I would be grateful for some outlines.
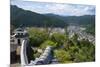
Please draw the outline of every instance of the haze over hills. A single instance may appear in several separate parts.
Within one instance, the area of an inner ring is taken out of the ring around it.
[[[95,15],[90,15],[76,16],[62,16],[49,13],[51,14],[41,14],[27,10],[25,10],[14,5],[11,5],[11,10],[10,8],[11,12],[11,24],[17,27],[21,25],[22,24],[25,26],[33,26],[40,27],[44,27],[45,25],[51,27],[49,26],[58,27],[64,27],[69,24],[74,24],[83,25],[87,25],[94,26],[95,24]]]

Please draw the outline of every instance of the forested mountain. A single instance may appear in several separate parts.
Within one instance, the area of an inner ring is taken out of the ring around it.
[[[45,14],[46,16],[53,17],[63,20],[65,22],[70,24],[70,23],[82,25],[90,24],[94,24],[95,22],[95,15],[90,15],[78,16],[63,16],[52,14]]]
[[[26,10],[25,10],[14,5],[11,5],[11,9],[10,7],[11,13],[11,24],[17,27],[21,25],[28,26],[35,26],[39,27],[48,26],[60,27],[64,27],[66,24],[65,25],[64,21],[61,20],[56,18],[48,17],[44,15],[33,12]]]
[[[82,25],[86,25],[95,26],[95,15],[91,15],[77,16],[61,16],[53,14],[41,14],[37,13],[27,10],[25,10],[14,5],[11,5],[11,10],[10,8],[11,12],[11,24],[17,27],[18,27],[18,26],[23,24],[25,26],[35,26],[40,27],[47,26],[62,27],[66,26],[68,24],[73,24]]]

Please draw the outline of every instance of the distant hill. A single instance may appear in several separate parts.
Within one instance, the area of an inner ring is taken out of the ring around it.
[[[45,15],[50,17],[54,17],[58,19],[60,19],[69,24],[77,24],[81,25],[94,24],[95,22],[95,15],[90,15],[78,16],[63,16],[52,14],[45,14]]]
[[[53,17],[57,19],[59,19],[70,25],[78,25],[83,26],[87,29],[85,31],[88,33],[95,35],[95,15],[91,15],[77,16],[61,16],[53,14],[45,14],[45,16]]]
[[[95,24],[95,15],[91,15],[77,16],[61,16],[53,14],[41,14],[37,13],[27,10],[25,10],[14,5],[11,5],[11,9],[10,7],[11,13],[11,24],[17,27],[23,24],[25,26],[34,26],[38,27],[49,26],[60,27],[64,27],[69,24],[83,25],[87,25],[94,26]]]
[[[11,9],[10,7],[11,13],[11,17],[10,15],[11,19],[11,24],[17,27],[23,24],[25,26],[34,26],[38,27],[49,26],[59,27],[63,27],[67,24],[65,22],[57,18],[53,18],[48,16],[48,17],[44,15],[33,12],[26,10],[25,10],[14,5],[11,5]]]

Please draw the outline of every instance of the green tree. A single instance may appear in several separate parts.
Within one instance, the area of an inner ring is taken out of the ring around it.
[[[60,63],[72,62],[70,61],[70,57],[69,53],[62,49],[59,49],[54,51],[54,55],[58,60]]]
[[[68,40],[64,42],[63,47],[64,45],[64,50],[67,50],[65,51],[69,50],[70,47],[75,45],[74,44],[69,38]]]
[[[54,32],[51,36],[51,40],[57,43],[57,47],[64,45],[63,44],[67,39],[65,34],[55,33]]]
[[[28,31],[30,40],[30,44],[33,46],[38,46],[48,38],[48,35],[45,30],[43,30],[36,28],[29,28]]]
[[[40,48],[44,49],[48,46],[56,47],[57,45],[58,44],[50,40],[47,40],[43,42],[40,46]]]
[[[70,61],[77,62],[86,62],[95,61],[95,46],[87,40],[86,40],[82,39],[84,40],[78,41],[78,44],[77,41],[74,41],[74,43],[71,41],[65,43],[64,45],[67,45],[64,47],[64,51],[65,49],[68,54],[69,54],[70,60]],[[72,46],[71,44],[72,42]]]

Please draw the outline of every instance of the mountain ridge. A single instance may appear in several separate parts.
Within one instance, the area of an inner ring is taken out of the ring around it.
[[[13,25],[18,27],[19,25],[24,24],[24,26],[34,26],[41,27],[46,26],[44,25],[51,27],[49,26],[59,27],[63,27],[67,25],[67,24],[71,24],[71,23],[75,24],[84,25],[91,24],[95,24],[95,15],[90,15],[76,16],[64,16],[56,15],[51,13],[45,14],[41,14],[27,10],[25,10],[21,8],[18,8],[20,7],[13,5],[9,5],[11,6],[10,11],[11,9],[11,17],[10,15],[11,20],[11,24],[13,24]]]
[[[10,7],[11,13],[11,17],[10,15],[11,20],[11,24],[16,25],[14,26],[19,26],[20,24],[24,24],[26,26],[38,26],[36,27],[44,26],[46,23],[48,27],[49,26],[54,25],[55,27],[59,27],[59,24],[62,28],[64,25],[60,25],[63,23],[65,24],[62,20],[49,17],[48,17],[44,15],[33,12],[28,10],[24,10],[21,8],[19,8],[16,6],[11,5],[11,9]]]

